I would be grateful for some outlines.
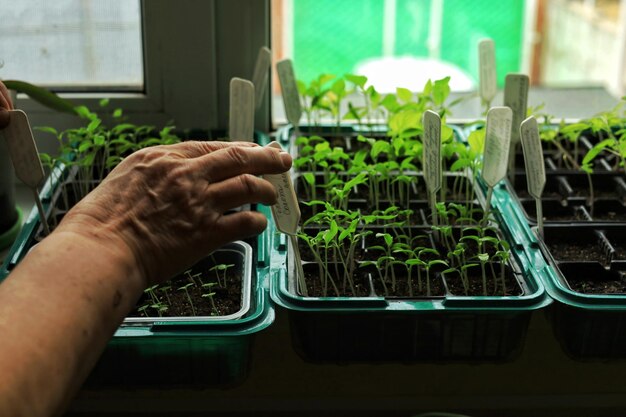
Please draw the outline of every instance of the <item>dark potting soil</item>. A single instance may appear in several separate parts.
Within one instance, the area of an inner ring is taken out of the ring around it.
[[[367,273],[362,270],[356,270],[353,279],[353,287],[342,281],[336,280],[335,284],[340,293],[337,293],[329,280],[325,292],[322,281],[316,267],[304,269],[305,280],[307,285],[308,296],[315,297],[334,297],[338,296],[347,297],[367,297],[371,295],[371,289]],[[337,276],[335,273],[333,276]]]
[[[395,270],[396,276],[395,289],[390,272],[384,285],[377,271],[373,268],[357,269],[353,277],[353,287],[342,281],[336,280],[335,283],[339,291],[338,295],[329,281],[326,293],[325,294],[317,268],[305,269],[305,279],[307,283],[308,296],[317,297],[366,297],[373,296],[393,298],[436,297],[441,297],[445,295],[445,288],[442,281],[433,271],[430,275],[430,290],[426,283],[426,274],[423,270],[420,277],[416,272],[411,276],[410,285],[407,272]],[[336,276],[343,276],[339,270],[340,274],[332,274]]]
[[[528,192],[527,186],[525,183],[519,185],[516,183],[514,188],[518,198],[523,199],[529,199],[533,198]],[[545,191],[542,194],[542,199],[558,200],[563,199],[563,195],[561,193],[554,191]]]
[[[225,316],[235,313],[241,309],[242,285],[242,277],[243,273],[241,264],[236,264],[225,271],[225,280],[221,278],[223,272],[219,272],[223,286],[215,285],[209,288],[203,288],[202,284],[217,282],[214,271],[208,271],[212,264],[201,261],[192,268],[189,273],[181,273],[152,292],[160,302],[168,307],[158,315],[158,309],[151,306],[156,303],[146,292],[137,303],[138,308],[146,304],[151,305],[145,312],[134,311],[130,317],[178,317],[201,316]],[[187,289],[189,295],[181,288],[192,283]],[[211,297],[202,297],[203,294],[216,293]],[[212,304],[210,298],[214,298],[215,310]]]
[[[626,261],[626,245],[623,244],[625,243],[619,242],[618,243],[614,243],[613,246],[615,250],[614,254],[613,259],[614,260]]]
[[[591,294],[626,294],[626,280],[622,272],[620,279],[612,280],[607,280],[585,279],[581,278],[567,279],[568,284],[572,290],[582,293]]]
[[[483,284],[482,274],[479,266],[477,267],[469,274],[469,279],[467,292],[460,277],[447,275],[444,278],[448,289],[451,294],[459,296],[519,296],[524,294],[523,290],[520,286],[514,275],[508,271],[505,273],[504,288],[502,288],[502,281],[500,278],[500,272],[499,265],[495,265],[495,274],[497,278],[494,279],[494,273],[487,264],[486,269],[487,280],[486,278],[486,293]]]
[[[590,261],[603,262],[606,258],[604,253],[596,242],[572,243],[554,243],[548,244],[548,248],[556,261]]]
[[[548,222],[565,221],[587,221],[589,220],[581,210],[575,210],[570,214],[553,215],[547,216],[543,216],[544,220]],[[531,216],[531,218],[536,220],[535,216]]]
[[[571,215],[551,216],[549,217],[545,216],[543,217],[545,222],[556,222],[577,221],[587,221],[587,219],[580,213],[578,212]],[[533,217],[530,217],[535,220],[537,220]]]
[[[593,219],[597,221],[626,222],[626,212],[606,211],[600,212],[599,210],[595,210],[593,215]]]
[[[404,271],[395,270],[395,289],[390,274],[383,286],[383,281],[375,272],[372,276],[375,291],[378,296],[383,296],[387,298],[402,298],[425,297],[442,297],[446,295],[445,287],[440,277],[432,271],[429,275],[429,279],[427,281],[426,272],[422,270],[420,275],[414,270],[409,281],[408,274]]]

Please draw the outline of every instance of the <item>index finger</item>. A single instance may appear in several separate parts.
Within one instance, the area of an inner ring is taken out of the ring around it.
[[[250,174],[257,175],[282,173],[290,169],[292,160],[290,155],[275,148],[261,147],[232,146],[221,149],[203,157],[198,158],[194,160],[200,165],[199,170],[210,183],[214,183],[243,174]]]
[[[259,147],[258,144],[250,142],[237,142],[215,141],[188,141],[177,143],[178,144],[167,145],[167,149],[172,152],[177,153],[186,158],[198,158],[219,150],[228,148],[233,146],[252,147]]]

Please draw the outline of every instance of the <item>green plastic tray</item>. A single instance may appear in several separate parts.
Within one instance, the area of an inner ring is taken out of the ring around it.
[[[502,184],[495,195],[499,209],[506,213],[518,242],[526,249],[526,255],[531,265],[536,271],[550,297],[556,301],[546,311],[555,336],[568,356],[578,360],[601,360],[626,358],[626,295],[604,295],[579,293],[568,288],[558,268],[544,256],[540,242],[536,234],[536,228],[531,228],[518,201],[509,185]],[[593,223],[585,222],[586,227],[594,227]],[[603,224],[598,222],[594,225],[601,228]]]
[[[480,297],[450,296],[439,298],[407,300],[387,300],[383,298],[320,298],[299,296],[289,292],[287,287],[289,262],[287,240],[281,234],[272,247],[271,299],[289,313],[294,348],[306,360],[316,362],[401,362],[429,361],[495,362],[511,360],[519,354],[523,347],[528,324],[532,311],[545,307],[550,303],[542,284],[524,251],[516,245],[511,245],[515,260],[525,279],[529,292],[522,296],[498,297]],[[286,146],[294,130],[288,126],[279,131],[278,138]],[[356,127],[343,127],[344,133],[356,133]],[[503,233],[508,234],[506,224],[502,222]],[[461,129],[455,129],[457,136],[461,134]],[[302,128],[300,132],[307,132],[308,128]]]

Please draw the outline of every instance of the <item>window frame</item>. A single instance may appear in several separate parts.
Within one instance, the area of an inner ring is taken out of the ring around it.
[[[141,0],[141,9],[144,63],[144,92],[60,92],[60,96],[71,100],[77,105],[84,105],[100,113],[99,102],[102,98],[110,98],[108,109],[121,107],[133,123],[161,126],[172,122],[180,128],[214,129],[226,129],[228,122],[228,106],[229,82],[232,77],[251,78],[257,51],[262,46],[270,46],[269,0],[237,0],[231,1],[209,0],[180,0],[176,2],[165,0]],[[84,123],[76,117],[47,109],[21,93],[17,99],[17,107],[27,112],[32,126],[52,126],[59,130],[80,126]],[[268,131],[270,118],[269,93],[265,94],[263,107],[257,112],[256,125],[257,129]],[[41,152],[54,152],[56,145],[54,138],[34,132]],[[101,114],[106,122],[108,117],[106,111]],[[237,26],[236,34],[231,30]]]

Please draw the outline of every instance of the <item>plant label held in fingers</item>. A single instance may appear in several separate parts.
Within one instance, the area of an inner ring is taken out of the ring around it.
[[[263,178],[270,182],[276,189],[278,196],[278,200],[276,204],[271,207],[272,215],[276,224],[277,229],[282,232],[289,235],[295,235],[298,230],[299,220],[301,215],[298,202],[289,172],[279,174],[274,174],[264,175]],[[272,142],[266,146],[282,150],[282,147],[276,142]]]
[[[242,141],[253,142],[254,132],[254,102],[255,98],[254,93],[254,85],[250,81],[239,78],[232,78],[230,83],[229,130],[229,139],[235,141]]]
[[[263,97],[268,83],[269,70],[271,66],[271,53],[270,49],[266,47],[262,47],[259,51],[255,66],[252,80],[255,90],[255,109],[258,110],[261,106]]]
[[[293,126],[297,128],[302,114],[302,110],[294,71],[292,62],[289,58],[284,60],[279,61],[276,66],[281,87],[283,100],[287,119]]]
[[[479,85],[480,97],[482,98],[483,102],[489,105],[495,97],[497,90],[496,65],[495,54],[495,42],[491,39],[485,39],[479,42]]]
[[[298,276],[296,280],[299,290],[304,296],[308,295],[306,284],[304,280],[304,273],[301,260],[297,238],[297,234],[299,227],[299,222],[301,214],[297,198],[289,172],[277,174],[264,175],[264,179],[268,181],[277,189],[278,199],[277,203],[271,207],[272,216],[278,230],[289,236],[295,259],[294,260],[295,265]],[[272,142],[266,146],[282,150],[280,144],[276,142]]]
[[[9,110],[10,118],[9,125],[3,129],[3,132],[14,167],[17,177],[29,187],[33,190],[43,228],[46,234],[50,234],[43,208],[37,190],[44,178],[44,173],[37,148],[27,116],[22,110]]]

